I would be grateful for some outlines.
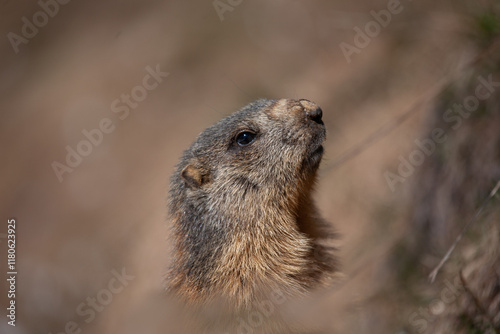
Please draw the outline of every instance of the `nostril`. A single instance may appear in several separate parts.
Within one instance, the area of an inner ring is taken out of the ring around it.
[[[322,109],[319,107],[317,107],[313,109],[306,110],[306,114],[308,118],[317,123],[322,124],[323,124],[322,117]]]
[[[301,101],[300,99],[300,103],[303,107],[306,114],[307,118],[319,124],[323,125],[322,116],[322,110],[319,106],[312,102],[307,100],[302,99]]]

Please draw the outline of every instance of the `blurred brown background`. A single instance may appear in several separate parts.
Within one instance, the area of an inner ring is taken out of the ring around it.
[[[162,303],[162,278],[169,261],[168,225],[166,207],[168,179],[181,153],[204,128],[256,98],[307,98],[321,105],[329,135],[316,196],[321,213],[334,225],[342,237],[338,244],[345,284],[327,294],[315,319],[329,333],[415,333],[423,331],[409,319],[411,312],[432,300],[433,295],[422,298],[394,283],[404,255],[422,247],[409,231],[418,196],[414,190],[420,179],[417,172],[391,190],[383,173],[397,170],[400,155],[406,157],[415,148],[414,139],[425,137],[432,128],[433,102],[422,104],[407,120],[354,158],[337,165],[337,158],[388,122],[430,97],[441,80],[455,74],[455,81],[464,80],[460,68],[485,48],[478,36],[476,18],[492,11],[494,3],[466,1],[400,1],[398,14],[348,60],[339,46],[342,42],[354,45],[355,27],[362,28],[375,17],[369,12],[387,10],[390,1],[167,1],[71,1],[66,4],[45,0],[27,2],[1,1],[0,89],[1,208],[4,225],[10,216],[17,219],[17,327],[8,326],[2,313],[0,333],[61,333],[71,321],[84,333],[171,333]],[[104,118],[109,120],[115,129],[100,140],[72,171],[63,173],[61,183],[53,169],[54,162],[66,164],[67,146],[75,150],[85,137],[82,131],[97,129]],[[77,309],[88,297],[105,296],[114,269],[135,277],[92,318],[78,314]],[[447,231],[449,239],[432,249],[435,256],[415,260],[423,268],[409,280],[425,287],[425,278],[456,235]],[[140,88],[150,68],[170,73],[151,91]],[[139,97],[127,108],[124,101],[114,105],[131,111],[115,113],[113,103],[132,93]],[[25,21],[41,23],[32,37],[23,36]],[[492,134],[484,140],[498,139],[500,124],[489,119]],[[1,227],[0,254],[6,254],[6,226]],[[3,311],[8,303],[4,280],[0,300]],[[483,132],[480,127],[469,130],[471,137]],[[487,190],[494,184],[490,178],[483,183]],[[498,164],[493,164],[492,177],[498,173]],[[43,16],[45,5],[53,15]],[[6,273],[4,255],[0,267]],[[218,13],[216,5],[228,10]],[[497,145],[491,151],[500,156]],[[477,197],[484,198],[485,189]]]

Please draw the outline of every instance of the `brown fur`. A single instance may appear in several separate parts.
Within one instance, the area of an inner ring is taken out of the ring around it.
[[[334,262],[329,248],[321,243],[333,235],[318,215],[311,196],[323,150],[321,145],[325,138],[326,132],[316,105],[309,100],[257,100],[205,130],[184,154],[171,180],[170,207],[173,225],[174,246],[173,263],[167,277],[168,291],[189,305],[200,306],[221,302],[236,313],[251,309],[253,303],[264,298],[272,291],[279,291],[288,297],[295,298],[320,285],[334,270]],[[243,131],[249,131],[256,134],[256,139],[249,145],[240,147],[235,138]]]

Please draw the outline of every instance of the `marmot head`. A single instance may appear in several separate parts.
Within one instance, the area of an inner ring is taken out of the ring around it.
[[[315,104],[307,100],[293,100],[289,99],[271,100],[262,99],[248,105],[203,131],[192,145],[184,154],[171,180],[171,193],[170,210],[174,224],[175,248],[174,261],[170,275],[170,287],[188,297],[197,298],[201,294],[208,295],[221,293],[214,290],[218,285],[235,290],[227,293],[237,295],[253,283],[246,280],[270,277],[295,277],[297,281],[306,273],[312,250],[312,242],[300,229],[300,220],[309,220],[315,213],[310,200],[310,193],[323,152],[322,146],[326,133],[322,118],[322,110]],[[237,283],[218,282],[224,279],[238,279]]]
[[[305,100],[266,100],[262,99],[254,102],[218,122],[201,133],[189,149],[185,153],[171,182],[189,197],[216,190],[216,196],[223,196],[224,192],[234,200],[245,197],[250,191],[270,188],[274,190],[280,184],[286,183],[287,188],[294,187],[313,176],[319,164],[323,151],[322,143],[326,133],[322,118],[322,110],[312,102]]]

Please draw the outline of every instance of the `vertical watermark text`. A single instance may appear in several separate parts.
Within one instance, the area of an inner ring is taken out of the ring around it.
[[[8,324],[12,326],[16,326],[16,280],[17,276],[16,261],[16,219],[7,219],[7,245],[8,249],[7,254],[7,266],[6,279],[8,283],[8,289],[7,293],[8,303],[7,312]]]

